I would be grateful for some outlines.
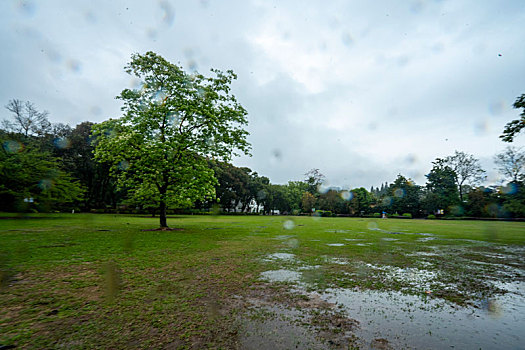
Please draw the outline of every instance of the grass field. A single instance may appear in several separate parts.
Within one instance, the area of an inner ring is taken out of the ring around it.
[[[367,335],[358,329],[365,329],[359,313],[329,293],[336,290],[357,293],[393,293],[415,309],[423,309],[427,304],[440,309],[452,307],[458,310],[487,310],[493,316],[509,303],[522,311],[524,298],[520,291],[525,272],[525,223],[509,222],[458,221],[260,216],[182,216],[170,218],[167,223],[181,231],[144,231],[158,226],[158,218],[116,215],[63,214],[14,217],[4,214],[0,219],[0,269],[2,285],[0,292],[0,346],[14,345],[22,348],[273,348],[279,343],[284,349],[294,344],[312,348],[383,347],[417,347],[408,335],[405,340],[394,340],[392,330]],[[280,327],[289,330],[274,341],[265,336],[265,332]],[[509,293],[516,297],[510,301],[492,302]],[[405,314],[412,311],[400,308],[397,312]],[[431,325],[427,332],[431,338],[433,330]],[[385,311],[386,319],[392,311]]]

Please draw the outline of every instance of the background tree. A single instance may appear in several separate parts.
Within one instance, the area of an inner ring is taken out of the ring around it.
[[[319,186],[323,184],[325,180],[325,176],[317,169],[314,168],[309,171],[305,174],[306,177],[305,182],[308,186],[308,190],[311,194],[316,195],[318,194],[318,190]]]
[[[3,128],[9,131],[18,133],[27,138],[29,136],[42,136],[51,129],[51,124],[48,119],[49,112],[45,111],[39,111],[32,102],[28,101],[23,102],[22,100],[14,99],[9,101],[5,108],[12,113],[13,121],[5,120],[3,122]]]
[[[498,154],[494,158],[494,162],[498,165],[498,169],[508,180],[516,182],[524,178],[525,168],[525,153],[520,149],[515,147],[509,146],[503,152]]]
[[[5,134],[0,137],[0,142],[3,146],[0,150],[0,210],[13,211],[24,211],[30,209],[40,211],[61,210],[75,208],[82,198],[84,190],[81,185],[66,172],[61,169],[58,160],[47,153],[41,151],[33,145],[24,144],[7,138]]]
[[[464,185],[476,185],[485,179],[485,172],[481,167],[478,159],[474,158],[474,156],[463,152],[455,151],[455,154],[444,159],[444,164],[452,169],[454,173],[454,177],[456,185],[457,186],[461,202],[463,202],[463,197],[465,190]]]
[[[304,192],[301,199],[301,207],[304,213],[312,213],[312,209],[315,207],[316,199],[314,195],[309,192]]]
[[[239,152],[248,154],[249,146],[243,126],[247,124],[246,111],[230,92],[230,85],[236,77],[232,71],[224,72],[212,70],[216,77],[208,77],[198,74],[188,74],[180,67],[169,62],[151,51],[143,55],[134,54],[131,61],[126,67],[126,72],[144,81],[140,90],[124,89],[118,98],[124,101],[122,118],[104,122],[94,127],[94,135],[98,138],[94,156],[99,161],[111,163],[112,174],[117,177],[119,184],[129,187],[131,196],[152,198],[159,204],[160,228],[167,228],[166,207],[171,206],[190,206],[195,200],[215,196],[214,185],[216,181],[213,172],[207,165],[206,156],[226,161]]]
[[[525,94],[523,94],[517,98],[513,105],[514,109],[523,109],[522,113],[520,114],[521,118],[512,121],[506,124],[503,133],[500,137],[504,142],[513,142],[514,138],[517,134],[521,132],[521,130],[525,128]]]
[[[437,209],[442,209],[449,213],[451,207],[457,205],[459,202],[459,197],[458,188],[456,184],[456,173],[446,164],[444,160],[439,158],[432,162],[433,166],[429,174],[427,174],[426,192],[422,201],[422,205],[428,213],[435,213]]]
[[[362,187],[358,188],[352,189],[351,194],[351,198],[348,204],[349,210],[350,215],[359,215],[369,213],[371,209],[371,205],[373,201],[373,197],[372,194]]]
[[[399,174],[397,178],[389,187],[386,194],[392,199],[390,207],[391,211],[401,214],[405,213],[409,213],[416,217],[419,214],[420,210],[421,188],[415,184],[415,182]]]

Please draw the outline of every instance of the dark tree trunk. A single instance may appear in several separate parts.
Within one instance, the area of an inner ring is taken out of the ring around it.
[[[167,228],[167,221],[166,208],[166,204],[164,200],[161,200],[160,203],[159,212],[160,210],[160,227],[163,228]]]

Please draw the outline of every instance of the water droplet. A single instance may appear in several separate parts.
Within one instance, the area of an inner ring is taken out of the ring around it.
[[[81,71],[81,62],[77,60],[73,59],[69,59],[66,63],[67,68],[72,72],[75,73],[80,73]]]
[[[167,96],[164,90],[162,89],[158,90],[157,90],[153,96],[153,100],[156,104],[160,104],[164,102],[167,97]]]
[[[23,148],[23,144],[22,144],[19,142],[12,140],[11,140],[4,142],[3,145],[4,150],[9,153],[16,153],[20,152]]]
[[[38,186],[40,188],[45,191],[46,190],[50,189],[53,185],[53,181],[49,179],[43,179],[39,181]]]
[[[384,198],[383,197],[382,204],[384,206],[390,206],[392,203],[392,198],[388,196]]]
[[[283,224],[283,228],[287,230],[292,230],[295,226],[294,221],[292,220],[285,220]]]
[[[513,183],[510,183],[500,188],[501,192],[505,194],[516,194],[518,190],[518,188],[517,184]]]
[[[126,170],[130,167],[130,163],[128,161],[124,160],[123,160],[118,163],[118,168],[121,170]]]
[[[175,16],[174,10],[173,9],[170,3],[166,1],[159,1],[159,6],[162,12],[162,18],[163,22],[169,26],[171,26],[174,20]]]
[[[396,188],[394,191],[394,197],[399,198],[400,198],[404,197],[405,193],[405,190],[401,188]]]
[[[352,192],[345,190],[340,193],[342,199],[345,200],[350,200],[354,197],[353,192]]]
[[[102,109],[98,106],[92,106],[90,109],[90,113],[96,116],[98,116],[102,114]]]
[[[262,200],[266,198],[267,194],[266,191],[262,190],[260,190],[257,192],[257,196],[258,200]]]
[[[377,230],[378,228],[378,226],[376,222],[374,221],[372,221],[367,224],[367,228],[370,230]]]
[[[60,138],[55,138],[53,141],[54,146],[59,149],[65,149],[70,147],[71,145],[71,143],[69,139],[65,137],[58,137]]]
[[[354,41],[354,40],[350,34],[348,33],[343,33],[341,37],[342,42],[345,46],[350,47],[353,45]]]

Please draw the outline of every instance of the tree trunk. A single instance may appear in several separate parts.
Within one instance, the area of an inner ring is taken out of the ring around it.
[[[162,200],[161,199],[159,208],[160,214],[160,227],[163,228],[167,228],[167,221],[166,208],[166,204],[164,200]]]

